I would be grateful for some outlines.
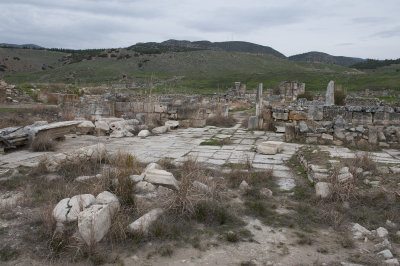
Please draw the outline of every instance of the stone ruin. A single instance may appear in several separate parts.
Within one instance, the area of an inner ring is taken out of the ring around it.
[[[256,116],[250,117],[248,129],[268,129],[273,128],[276,132],[285,134],[286,141],[290,142],[295,140],[307,143],[332,144],[341,145],[346,144],[354,146],[365,146],[369,145],[385,147],[395,144],[399,144],[400,140],[400,106],[392,106],[375,98],[347,97],[345,101],[345,106],[338,106],[334,105],[334,81],[328,83],[325,101],[300,99],[293,101],[300,93],[304,93],[305,83],[282,82],[280,88],[281,95],[277,98],[281,99],[280,104],[275,104],[271,100],[271,95],[263,99],[263,105],[261,113],[256,104]]]

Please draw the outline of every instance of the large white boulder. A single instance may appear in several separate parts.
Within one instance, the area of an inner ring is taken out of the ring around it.
[[[370,231],[364,227],[357,223],[353,223],[355,224],[352,224],[351,230],[353,233],[353,237],[356,239],[362,239],[363,237],[371,235],[371,231]]]
[[[167,132],[168,131],[168,127],[166,126],[162,126],[154,128],[153,127],[152,133],[156,135],[161,134],[163,134]]]
[[[137,232],[141,232],[142,233],[147,234],[152,223],[156,221],[160,215],[164,212],[161,208],[157,208],[152,210],[141,217],[139,218],[128,226],[129,231],[133,233]]]
[[[112,193],[107,191],[104,191],[97,195],[94,204],[103,205],[109,205],[111,213],[111,215],[114,215],[120,208],[120,203],[116,195]]]
[[[319,182],[315,184],[315,188],[316,194],[317,197],[326,198],[330,196],[331,195],[331,191],[332,185],[330,183],[326,182]]]
[[[153,184],[160,185],[173,189],[178,189],[178,182],[173,175],[173,174],[164,170],[154,169],[153,169],[146,171],[144,174],[144,181],[146,181]]]
[[[138,133],[138,137],[145,138],[151,135],[150,131],[146,129],[142,130]]]
[[[166,121],[164,125],[170,129],[175,129],[179,127],[179,121],[173,120],[170,120]]]
[[[69,213],[67,215],[67,221],[76,221],[78,216],[81,211],[88,207],[95,201],[95,197],[93,195],[89,194],[80,194],[82,195],[77,195],[72,197],[68,203],[70,207]]]
[[[62,223],[76,221],[78,216],[80,212],[87,208],[95,201],[95,197],[90,194],[80,194],[82,195],[77,195],[71,198],[67,198],[63,199],[57,204],[53,210],[53,216],[57,222]]]
[[[159,164],[155,163],[149,163],[143,171],[143,173],[146,173],[147,171],[155,169],[162,170],[162,168]]]
[[[265,141],[267,142],[263,142],[257,145],[257,152],[263,154],[269,155],[273,155],[280,152],[283,148],[283,142],[277,141]]]
[[[79,213],[78,220],[78,229],[81,236],[88,246],[92,246],[96,243],[100,241],[106,235],[109,230],[111,226],[111,214],[112,212],[109,205],[105,205],[95,204],[90,207]]]
[[[111,129],[110,128],[107,122],[105,121],[100,120],[95,122],[95,126],[96,130],[97,130],[101,132],[107,132]]]
[[[139,181],[134,187],[135,192],[143,193],[147,193],[154,192],[156,190],[156,186],[148,182],[144,181]]]
[[[379,227],[376,231],[377,236],[381,238],[385,238],[387,237],[389,233],[387,229],[383,227]]]

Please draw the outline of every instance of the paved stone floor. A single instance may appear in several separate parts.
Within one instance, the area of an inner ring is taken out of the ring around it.
[[[275,155],[264,155],[256,153],[255,148],[258,143],[268,140],[283,140],[283,134],[260,131],[249,131],[238,126],[231,128],[220,128],[212,127],[179,129],[160,136],[152,136],[142,139],[138,137],[112,138],[104,136],[98,137],[87,135],[74,137],[69,135],[58,148],[58,152],[73,150],[80,147],[104,142],[108,151],[112,153],[120,151],[131,153],[144,163],[156,162],[163,158],[169,158],[178,163],[191,158],[201,162],[229,170],[229,164],[250,162],[253,168],[258,170],[269,169],[273,170],[273,175],[277,177],[279,186],[284,190],[290,190],[295,184],[292,171],[286,166],[285,161],[289,159],[301,145],[299,144],[285,143],[283,151]],[[0,155],[0,168],[14,168],[21,165],[34,167],[43,155],[51,155],[51,153],[44,153],[32,152],[26,149],[9,153],[5,155]],[[388,149],[381,152],[375,152],[371,154],[374,160],[381,163],[400,164],[400,151]],[[329,152],[332,157],[351,158],[355,156],[355,152],[343,147],[321,145],[319,149]],[[230,137],[231,143],[221,146],[199,145],[203,142],[213,139],[224,139]]]

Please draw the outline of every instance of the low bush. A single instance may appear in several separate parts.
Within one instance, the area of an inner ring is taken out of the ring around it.
[[[230,115],[226,117],[225,117],[221,115],[217,115],[213,117],[211,117],[206,119],[206,125],[210,126],[223,127],[227,128],[232,127],[237,123],[236,119],[232,116]]]
[[[40,135],[35,138],[32,142],[31,145],[31,149],[36,152],[53,151],[55,151],[57,145],[56,141],[52,139],[50,135],[46,134],[42,135]]]

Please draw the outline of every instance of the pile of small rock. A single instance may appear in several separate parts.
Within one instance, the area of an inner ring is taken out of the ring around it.
[[[357,223],[353,223],[350,228],[353,233],[353,238],[356,239],[362,240],[367,243],[370,240],[375,242],[373,250],[383,261],[383,265],[399,265],[399,262],[397,258],[394,258],[392,251],[392,245],[388,239],[389,233],[387,229],[383,227],[380,227],[375,230],[370,231],[364,227]],[[391,227],[396,229],[397,225],[389,220],[387,220],[386,224]],[[397,231],[396,235],[400,237],[400,231]]]

